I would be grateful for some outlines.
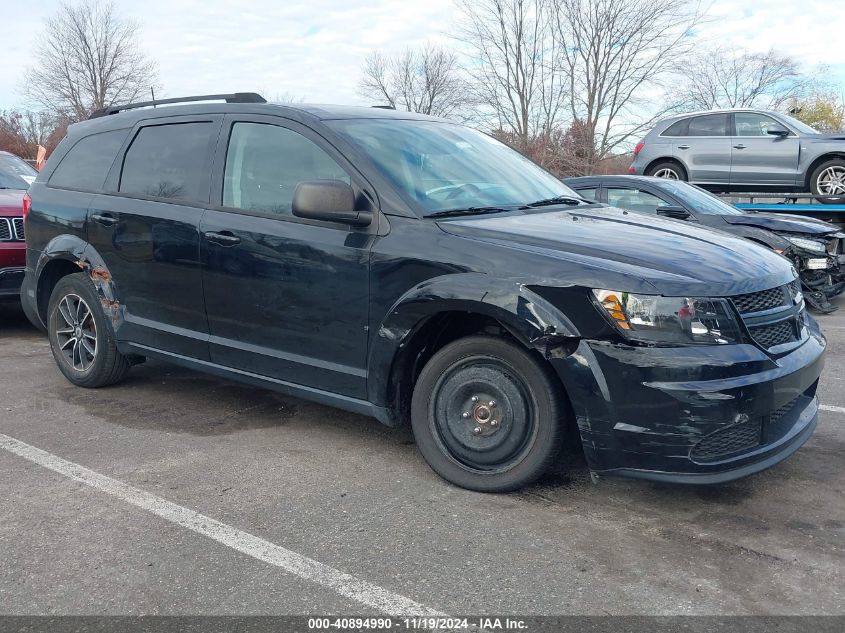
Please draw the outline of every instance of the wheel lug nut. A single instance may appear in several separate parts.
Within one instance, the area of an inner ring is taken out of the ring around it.
[[[473,433],[477,435],[481,433],[482,431],[481,427],[477,426],[473,429]]]
[[[471,399],[472,402],[474,403],[478,402],[479,399],[478,396],[472,396]]]
[[[491,427],[495,427],[498,426],[499,422],[497,419],[493,419],[490,423]]]
[[[487,405],[491,408],[495,408],[496,407],[496,403],[494,400],[490,400]]]
[[[465,419],[469,418],[470,416],[469,412],[463,412],[462,414],[462,418]]]

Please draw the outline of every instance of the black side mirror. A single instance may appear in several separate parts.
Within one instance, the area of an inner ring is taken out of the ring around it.
[[[347,183],[336,180],[312,180],[299,182],[292,198],[292,212],[294,216],[304,218],[343,223],[359,227],[369,226],[372,221],[372,213],[365,211],[355,211],[355,197],[352,187]]]
[[[773,124],[767,127],[767,134],[777,136],[782,138],[787,136],[791,133],[787,128],[782,125],[778,124]]]
[[[688,211],[678,206],[662,206],[657,208],[657,214],[661,216],[677,219],[684,220],[688,219],[691,215]]]

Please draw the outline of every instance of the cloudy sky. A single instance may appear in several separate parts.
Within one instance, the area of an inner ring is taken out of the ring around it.
[[[215,0],[118,0],[120,12],[140,22],[143,49],[158,62],[164,96],[236,91],[257,91],[272,99],[285,95],[323,103],[367,103],[355,90],[362,59],[374,48],[393,53],[428,42],[450,43],[446,31],[460,18],[452,0],[253,0],[238,2]],[[825,63],[845,85],[845,65],[836,51],[845,31],[845,14],[838,0],[713,0],[709,14],[714,18],[700,35],[708,39],[763,52],[771,47],[794,57],[810,68]],[[59,0],[0,0],[0,13],[4,22],[0,58],[0,109],[25,105],[22,89],[22,72],[32,62],[29,51],[45,17],[54,12]]]

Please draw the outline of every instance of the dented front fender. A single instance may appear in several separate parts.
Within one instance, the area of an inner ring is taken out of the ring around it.
[[[496,321],[525,346],[536,349],[548,357],[562,357],[571,352],[577,345],[580,335],[572,322],[559,310],[524,284],[510,280],[493,279],[483,273],[467,272],[428,279],[411,288],[396,301],[385,315],[374,334],[370,348],[368,392],[372,401],[383,406],[388,404],[391,373],[395,371],[394,361],[402,349],[431,318],[446,313],[463,313],[488,317]]]

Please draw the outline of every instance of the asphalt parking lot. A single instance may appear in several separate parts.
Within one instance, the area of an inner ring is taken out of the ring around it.
[[[124,384],[92,392],[71,386],[56,370],[46,342],[15,308],[0,308],[0,552],[0,612],[7,614],[369,614],[380,604],[399,611],[409,606],[447,614],[844,614],[845,604],[845,300],[839,313],[819,318],[830,344],[820,392],[823,409],[815,436],[791,459],[767,472],[722,487],[696,488],[613,479],[591,483],[583,462],[575,455],[539,484],[514,495],[487,495],[460,490],[442,481],[422,462],[409,431],[384,428],[373,420],[158,363],[136,366]]]

